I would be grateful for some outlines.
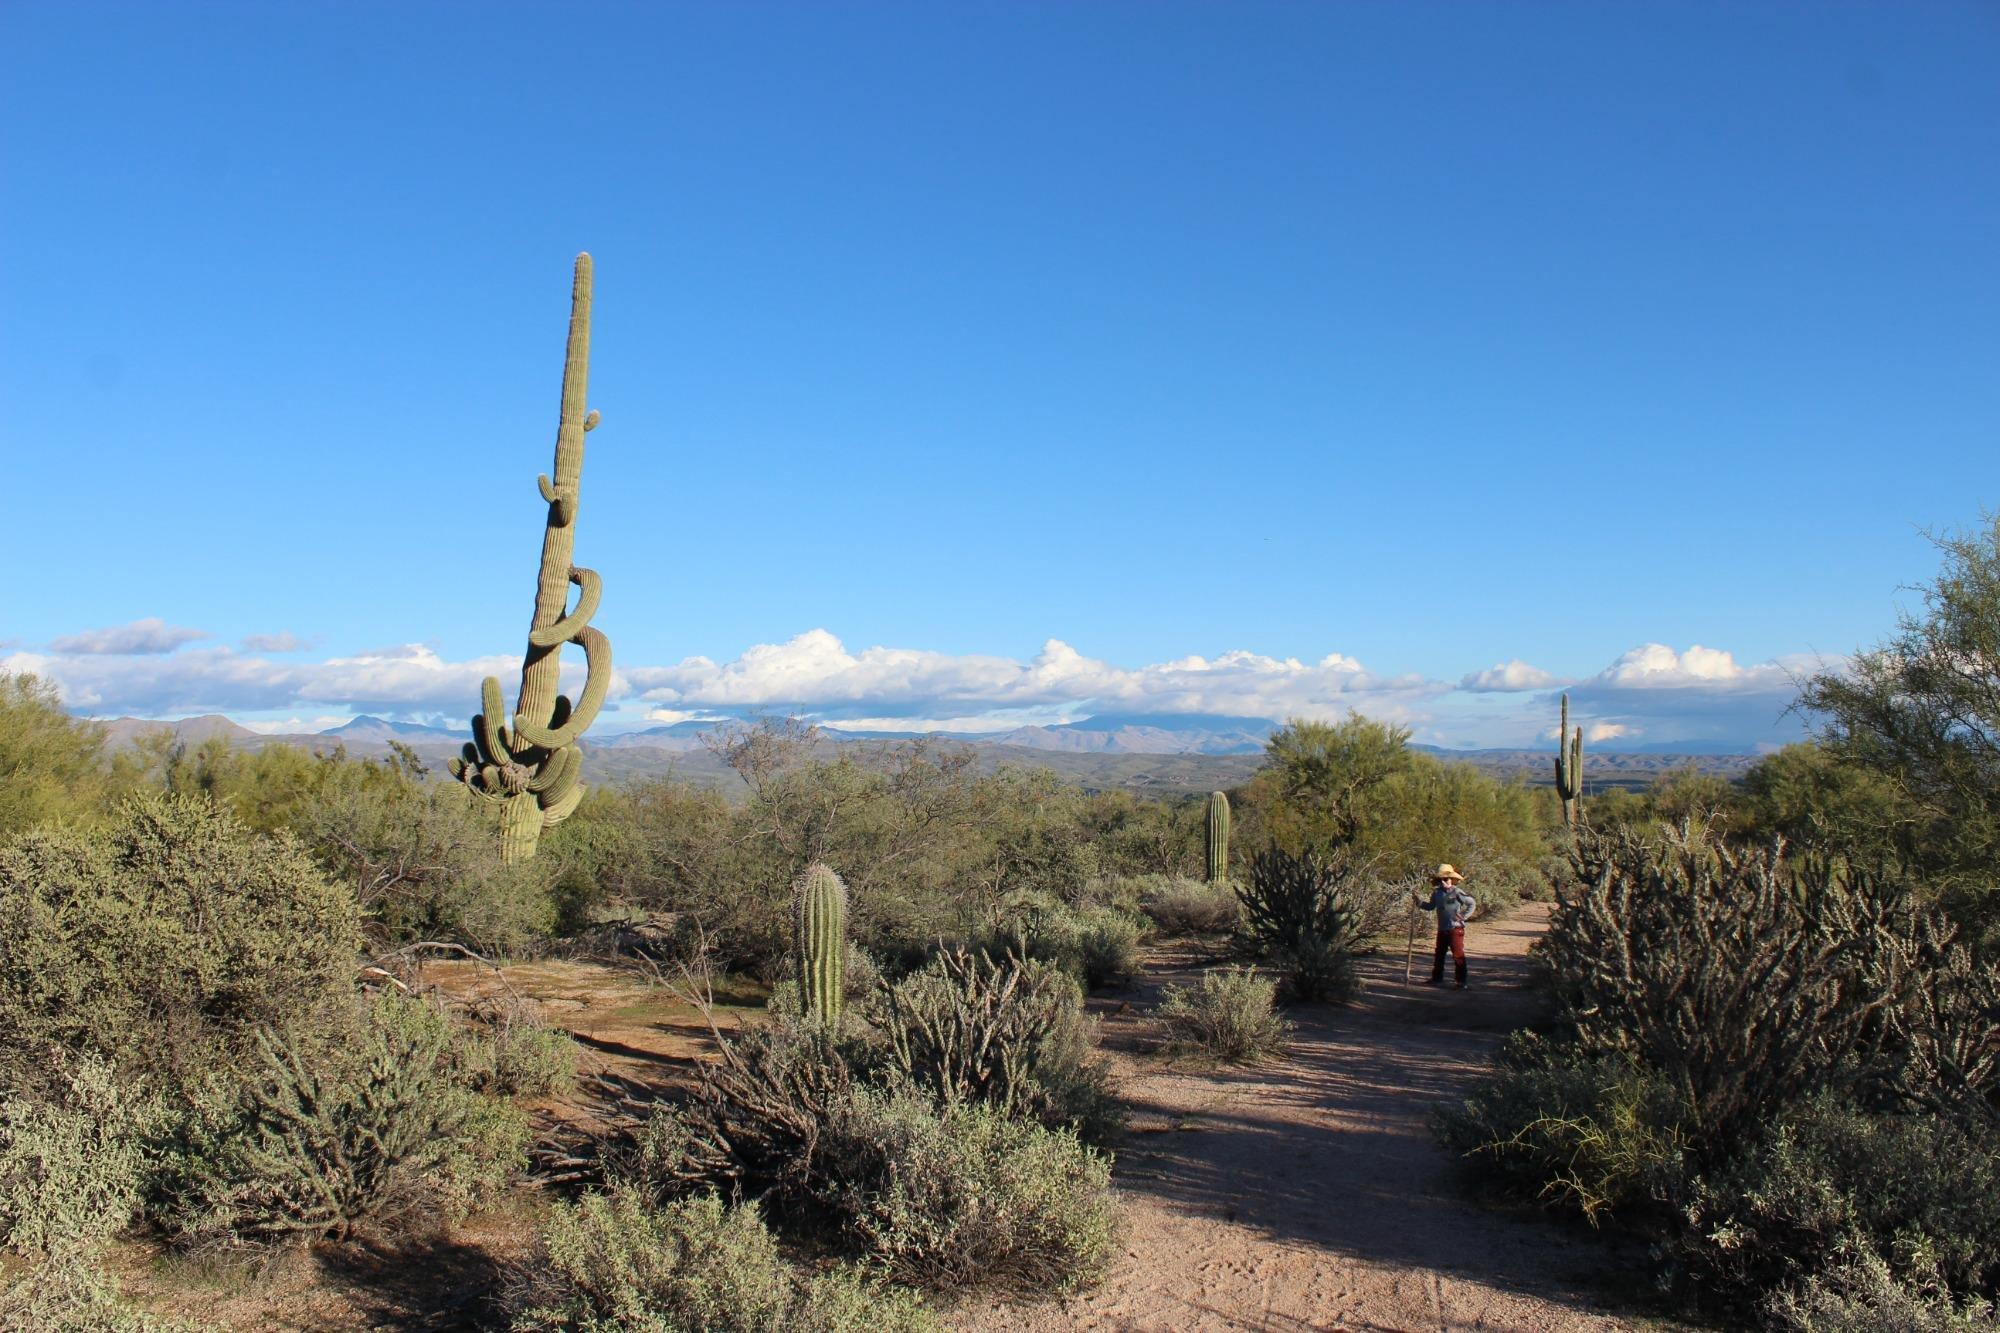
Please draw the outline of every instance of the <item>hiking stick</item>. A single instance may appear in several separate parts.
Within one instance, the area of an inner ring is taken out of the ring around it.
[[[1416,912],[1415,904],[1411,903],[1408,910],[1409,924],[1406,952],[1405,984],[1406,988],[1412,983],[1411,973],[1413,962],[1413,954]]]

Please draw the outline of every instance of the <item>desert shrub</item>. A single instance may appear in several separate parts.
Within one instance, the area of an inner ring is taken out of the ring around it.
[[[527,1138],[526,1120],[515,1108],[466,1087],[456,1031],[446,1015],[421,1001],[386,993],[374,1000],[352,1034],[271,1030],[258,1035],[261,1060],[229,1101],[226,1084],[194,1096],[171,1146],[160,1215],[182,1238],[197,1241],[268,1241],[294,1237],[346,1236],[363,1222],[389,1223],[424,1214],[460,1215],[479,1195],[502,1184],[520,1164]]]
[[[1359,920],[1345,898],[1354,877],[1352,862],[1342,854],[1326,859],[1311,851],[1297,856],[1271,848],[1252,857],[1249,880],[1236,888],[1243,907],[1243,933],[1246,944],[1256,955],[1274,960],[1285,974],[1289,992],[1297,999],[1344,1001],[1359,987],[1352,956],[1364,943]]]
[[[156,1105],[122,1081],[104,1060],[86,1055],[62,1062],[51,1090],[17,1090],[0,1097],[0,1244],[19,1253],[72,1255],[118,1231],[136,1211],[145,1168],[143,1145],[157,1117]]]
[[[494,1096],[536,1096],[566,1093],[575,1084],[577,1049],[569,1033],[548,1026],[534,1003],[510,999],[475,1008],[472,1017],[476,1025],[463,1039],[460,1059],[465,1069],[465,1081],[477,1091]]]
[[[2000,1163],[1988,1138],[1973,1136],[1940,1116],[1867,1113],[1824,1094],[1789,1110],[1726,1163],[1689,1182],[1677,1205],[1687,1224],[1672,1251],[1697,1279],[1716,1291],[1748,1294],[1808,1278],[1858,1250],[1882,1257],[1899,1280],[1920,1284],[1933,1279],[1960,1293],[2000,1290]]]
[[[1113,907],[1076,907],[1048,894],[1030,892],[1010,895],[994,925],[971,940],[971,948],[996,955],[1010,954],[1054,965],[1090,990],[1126,980],[1136,971],[1139,940],[1143,932],[1143,920]]]
[[[858,1333],[864,1330],[911,1333],[936,1327],[916,1298],[847,1268],[808,1280],[788,1266],[753,1206],[728,1207],[710,1193],[657,1205],[635,1190],[588,1194],[575,1204],[558,1203],[547,1218],[537,1255],[517,1272],[507,1295],[514,1333],[553,1333],[570,1330],[633,1330],[645,1333]]]
[[[1441,1139],[1498,1190],[1564,1210],[1574,1210],[1593,1223],[1631,1208],[1648,1208],[1678,1193],[1687,1135],[1688,1111],[1667,1081],[1622,1052],[1587,1054],[1540,1040],[1530,1033],[1515,1033],[1502,1053],[1499,1073],[1460,1104],[1440,1111],[1437,1122]]]
[[[860,1089],[829,1126],[827,1154],[831,1198],[848,1234],[871,1260],[902,1280],[936,1290],[986,1286],[1038,1291],[1071,1289],[1100,1276],[1111,1256],[1117,1232],[1107,1161],[1070,1133],[1009,1117],[994,1106],[961,1101],[943,1108],[917,1088],[884,1090]]]
[[[1190,878],[1157,876],[1147,885],[1141,903],[1143,912],[1164,933],[1170,935],[1205,935],[1233,931],[1239,923],[1241,906],[1234,889],[1225,884],[1213,884]]]
[[[1267,1058],[1282,1050],[1291,1037],[1291,1025],[1276,1014],[1274,1007],[1276,984],[1247,967],[1208,970],[1195,987],[1168,986],[1157,1011],[1172,1045],[1205,1053],[1219,1059],[1239,1062]]]
[[[1917,1273],[1902,1280],[1880,1256],[1864,1247],[1850,1251],[1840,1261],[1807,1280],[1774,1293],[1763,1306],[1764,1324],[1775,1333],[1982,1333],[2000,1324],[2000,1311],[1991,1302],[1970,1298],[1958,1302],[1934,1272],[1920,1265]]]
[[[942,953],[926,967],[884,990],[874,1022],[888,1042],[887,1062],[900,1076],[928,1089],[944,1103],[980,1103],[1051,1126],[1070,1126],[1089,1142],[1102,1142],[1115,1134],[1123,1118],[1109,1089],[1108,1067],[1094,1052],[1089,1019],[1083,1013],[1076,983],[1045,962],[954,950]]]
[[[19,1056],[59,1047],[102,1054],[126,1076],[182,1074],[242,1058],[256,1028],[310,1018],[346,993],[358,945],[354,903],[286,836],[256,836],[205,799],[155,796],[134,800],[101,834],[51,830],[27,834],[0,852],[0,1050]]]

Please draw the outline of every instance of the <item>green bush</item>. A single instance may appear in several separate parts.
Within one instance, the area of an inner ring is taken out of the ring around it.
[[[1117,1239],[1117,1217],[1109,1189],[1109,1163],[1070,1133],[1011,1118],[991,1106],[962,1102],[940,1111],[930,1097],[911,1087],[883,1092],[860,1089],[830,1124],[824,1149],[830,1178],[828,1198],[868,1258],[902,1280],[935,1290],[997,1287],[1027,1291],[1068,1290],[1096,1279],[1107,1266]]]
[[[1698,1280],[1714,1290],[1745,1295],[1808,1279],[1858,1250],[1880,1256],[1899,1280],[1920,1284],[1934,1280],[1957,1292],[2000,1291],[2000,1163],[1990,1137],[1976,1136],[1938,1116],[1866,1113],[1825,1094],[1789,1110],[1728,1162],[1690,1182],[1677,1202],[1686,1226],[1672,1250]]]
[[[575,1085],[577,1048],[569,1033],[548,1026],[533,1002],[508,1000],[475,1009],[472,1016],[476,1025],[461,1041],[467,1082],[476,1090],[494,1096],[538,1096],[562,1094]]]
[[[1248,967],[1207,970],[1196,987],[1167,986],[1157,1013],[1173,1046],[1200,1051],[1224,1061],[1243,1062],[1267,1058],[1280,1052],[1290,1040],[1292,1027],[1274,1011],[1276,985]]]
[[[358,944],[355,904],[290,838],[253,835],[204,798],[152,797],[135,800],[105,832],[33,831],[0,851],[0,1049],[30,1072],[55,1047],[101,1054],[129,1078],[157,1073],[171,1079],[243,1059],[260,1026],[310,1020],[349,990]]]
[[[1573,1210],[1595,1224],[1608,1215],[1648,1208],[1679,1193],[1687,1139],[1688,1110],[1664,1077],[1648,1072],[1627,1054],[1583,1054],[1523,1032],[1514,1034],[1503,1051],[1499,1072],[1460,1105],[1440,1111],[1437,1122],[1441,1139],[1499,1190],[1561,1210]]]
[[[1763,1306],[1764,1325],[1775,1333],[1989,1333],[2000,1321],[2000,1311],[1992,1302],[1973,1299],[1957,1302],[1934,1272],[1924,1271],[1901,1281],[1881,1256],[1863,1248],[1806,1281],[1773,1294]]]
[[[517,1109],[465,1087],[457,1030],[446,1015],[421,1001],[386,993],[375,1000],[351,1033],[260,1033],[261,1062],[230,1100],[227,1084],[191,1097],[188,1112],[170,1148],[160,1216],[185,1239],[270,1241],[290,1237],[347,1236],[362,1222],[389,1223],[425,1215],[456,1216],[518,1169],[526,1147],[527,1123]]]
[[[1348,900],[1359,879],[1345,854],[1324,858],[1311,851],[1297,856],[1272,848],[1253,856],[1248,882],[1236,886],[1243,909],[1243,944],[1257,956],[1272,959],[1285,974],[1288,992],[1297,1000],[1346,1002],[1359,988],[1353,955],[1366,943],[1360,919]]]
[[[1144,914],[1166,935],[1210,935],[1235,931],[1240,921],[1241,906],[1234,889],[1226,884],[1213,884],[1190,878],[1157,876],[1147,884],[1141,903]]]
[[[845,1268],[808,1279],[782,1261],[776,1242],[752,1206],[726,1207],[715,1195],[699,1195],[657,1206],[633,1190],[616,1189],[553,1207],[536,1256],[517,1272],[506,1297],[515,1333],[565,1333],[569,1330],[644,1333],[918,1333],[936,1326],[915,1297]]]
[[[974,939],[972,947],[995,955],[1013,955],[1050,964],[1077,980],[1087,991],[1127,980],[1136,971],[1139,941],[1143,932],[1143,920],[1113,907],[1074,907],[1046,893],[1023,893],[1012,896],[1004,906],[998,923]]]
[[[75,1255],[118,1231],[136,1211],[144,1175],[143,1144],[156,1119],[158,1109],[119,1078],[107,1062],[86,1056],[63,1062],[51,1091],[18,1090],[0,1097],[0,1244],[18,1253]]]
[[[1110,1091],[1108,1066],[1094,1051],[1090,1019],[1083,1013],[1077,984],[1049,963],[947,950],[922,969],[885,990],[872,1021],[887,1040],[889,1065],[902,1077],[930,1090],[945,1103],[978,1102],[1052,1126],[1070,1126],[1088,1142],[1104,1142],[1117,1133],[1123,1117]]]

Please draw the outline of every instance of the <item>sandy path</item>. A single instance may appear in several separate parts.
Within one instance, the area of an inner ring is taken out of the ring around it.
[[[1354,1007],[1296,1012],[1297,1041],[1285,1061],[1250,1071],[1175,1070],[1140,1052],[1152,1047],[1151,1023],[1137,1012],[1105,1017],[1105,1043],[1117,1050],[1121,1091],[1133,1108],[1133,1128],[1119,1152],[1116,1177],[1130,1223],[1125,1251],[1101,1287],[1061,1304],[962,1311],[952,1327],[975,1331],[1091,1329],[1170,1330],[1608,1330],[1628,1325],[1592,1310],[1589,1273],[1604,1261],[1603,1248],[1534,1219],[1486,1211],[1464,1199],[1450,1179],[1450,1162],[1427,1128],[1432,1107],[1464,1093],[1504,1035],[1534,1013],[1524,952],[1545,925],[1545,910],[1531,905],[1471,931],[1474,986],[1466,992],[1402,986],[1402,957],[1368,960],[1364,993]],[[1165,957],[1129,1008],[1149,1011],[1160,984],[1194,974],[1196,959]]]

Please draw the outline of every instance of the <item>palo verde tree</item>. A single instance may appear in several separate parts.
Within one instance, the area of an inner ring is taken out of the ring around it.
[[[513,864],[533,857],[542,830],[565,819],[581,801],[581,755],[575,743],[599,711],[611,679],[611,649],[606,635],[590,625],[602,591],[598,574],[572,563],[585,433],[597,426],[599,413],[586,410],[592,275],[592,259],[586,252],[576,257],[553,479],[541,475],[538,486],[547,511],[537,590],[517,703],[510,726],[506,723],[499,679],[488,676],[482,686],[482,712],[473,718],[474,740],[450,769],[478,797],[501,808],[503,859]],[[573,643],[584,649],[588,665],[585,686],[576,704],[557,691],[562,646]],[[574,609],[567,602],[571,583],[580,590]]]
[[[1905,613],[1888,641],[1854,656],[1846,668],[1822,672],[1805,684],[1799,707],[1823,719],[1822,740],[1832,755],[1880,774],[1915,812],[1898,839],[1903,855],[1983,937],[1987,948],[2000,946],[2000,896],[1991,889],[2000,873],[2000,515],[1992,515],[1974,533],[1933,538],[1945,562],[1935,581],[1922,589],[1924,613]]]

